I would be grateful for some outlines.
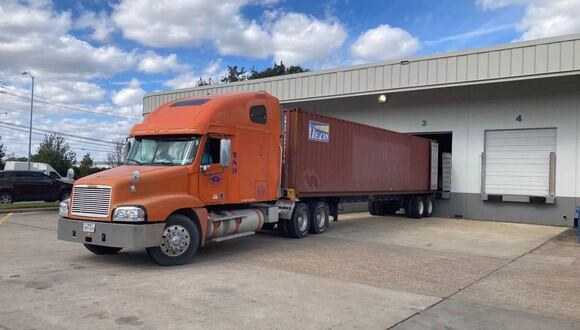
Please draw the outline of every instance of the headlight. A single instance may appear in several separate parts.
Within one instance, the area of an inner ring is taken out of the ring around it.
[[[122,206],[124,207],[119,207],[115,209],[113,216],[113,221],[126,222],[140,222],[145,221],[145,211],[142,207],[126,206]]]
[[[59,206],[59,216],[62,217],[68,217],[68,211],[69,207],[70,199],[66,199],[61,202]]]

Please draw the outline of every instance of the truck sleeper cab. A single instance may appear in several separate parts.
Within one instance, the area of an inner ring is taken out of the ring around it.
[[[70,199],[60,204],[59,214],[58,239],[82,243],[94,254],[113,254],[124,248],[145,248],[152,259],[159,264],[167,266],[184,264],[190,260],[199,248],[209,243],[250,235],[262,229],[277,229],[282,236],[301,238],[309,234],[321,234],[327,229],[330,215],[337,221],[339,202],[368,201],[372,214],[386,214],[397,205],[406,207],[408,214],[415,217],[428,216],[432,213],[432,191],[426,186],[420,191],[400,195],[392,192],[351,191],[347,194],[337,194],[332,191],[320,194],[311,194],[295,181],[287,181],[289,158],[298,163],[303,155],[298,154],[296,132],[288,128],[290,117],[282,116],[278,99],[266,93],[260,92],[186,98],[166,103],[148,115],[143,121],[132,128],[128,139],[125,165],[76,180]]]

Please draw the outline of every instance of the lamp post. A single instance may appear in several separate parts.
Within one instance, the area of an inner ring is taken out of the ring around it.
[[[22,75],[25,75],[30,77],[32,82],[31,89],[31,103],[30,112],[29,131],[29,135],[28,154],[28,171],[30,171],[31,167],[31,148],[32,130],[33,110],[34,87],[35,77],[29,72],[23,72]]]

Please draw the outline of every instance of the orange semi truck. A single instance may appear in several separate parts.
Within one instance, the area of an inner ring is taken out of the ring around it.
[[[433,211],[433,198],[437,185],[437,144],[430,140],[293,109],[281,111],[278,99],[264,92],[185,98],[162,105],[133,127],[126,144],[125,165],[76,180],[71,198],[61,203],[59,211],[58,239],[81,243],[94,254],[114,254],[125,248],[144,248],[154,261],[164,266],[184,264],[192,258],[198,249],[210,243],[250,235],[262,229],[277,229],[282,236],[297,238],[325,232],[331,216],[337,222],[341,203],[367,201],[372,215],[393,214],[403,207],[408,217],[430,216]]]

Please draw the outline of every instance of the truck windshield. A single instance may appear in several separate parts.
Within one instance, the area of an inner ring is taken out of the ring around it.
[[[126,164],[149,165],[181,165],[192,164],[199,145],[199,140],[200,136],[157,136],[153,137],[136,137],[127,156]]]

